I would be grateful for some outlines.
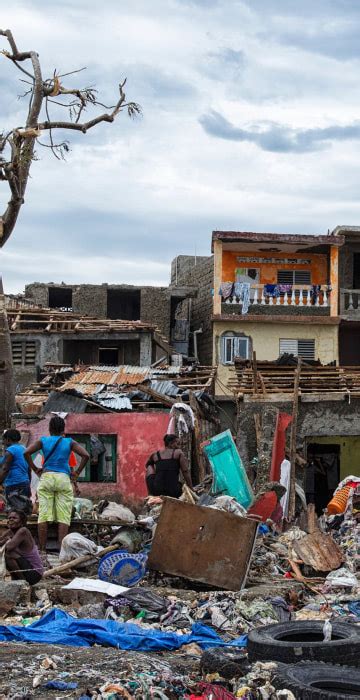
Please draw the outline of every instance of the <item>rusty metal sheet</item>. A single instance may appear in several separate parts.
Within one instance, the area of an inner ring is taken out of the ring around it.
[[[304,563],[313,567],[316,571],[327,572],[334,570],[340,567],[344,560],[343,554],[340,548],[335,542],[330,535],[323,534],[318,530],[311,534],[307,535],[299,540],[294,540],[292,545],[297,555],[301,558]]]
[[[215,509],[182,502],[175,499],[165,498],[162,508],[149,557],[148,564],[150,568],[230,590],[240,590],[245,582],[254,545],[258,524],[253,520]]]

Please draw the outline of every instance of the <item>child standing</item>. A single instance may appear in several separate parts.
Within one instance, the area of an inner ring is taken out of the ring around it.
[[[0,477],[0,484],[3,484],[5,488],[5,496],[8,507],[23,510],[29,513],[31,512],[31,491],[30,487],[31,475],[31,471],[24,457],[25,447],[20,444],[21,436],[20,432],[15,429],[9,429],[4,432],[3,437],[3,441],[5,448],[5,455],[1,466]]]

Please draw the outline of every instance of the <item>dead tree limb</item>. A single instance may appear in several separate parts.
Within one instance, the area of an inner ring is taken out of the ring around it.
[[[14,128],[7,133],[0,133],[0,181],[7,181],[10,193],[10,199],[0,219],[0,248],[4,245],[14,230],[20,210],[25,200],[25,194],[32,162],[36,157],[35,146],[50,148],[55,157],[63,160],[69,149],[68,141],[61,139],[57,142],[52,132],[60,130],[77,131],[86,134],[88,130],[103,122],[112,123],[121,111],[126,110],[129,117],[134,117],[142,112],[138,103],[126,101],[125,87],[126,79],[119,84],[119,97],[115,105],[108,107],[98,100],[96,89],[92,87],[78,88],[67,87],[61,83],[64,77],[82,72],[83,68],[59,75],[55,70],[51,78],[43,78],[39,56],[35,51],[19,51],[11,30],[0,30],[0,36],[5,37],[10,48],[0,52],[9,61],[30,80],[22,80],[30,86],[23,97],[28,97],[26,117],[23,124]],[[49,114],[53,104],[67,108],[69,120],[59,120]],[[84,121],[79,121],[87,109],[101,107],[109,110]],[[41,133],[48,137],[48,143],[38,140]]]

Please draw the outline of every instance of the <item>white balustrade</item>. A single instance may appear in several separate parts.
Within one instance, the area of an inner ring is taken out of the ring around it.
[[[321,287],[318,294],[313,294],[311,285],[293,285],[290,293],[290,288],[278,295],[270,294],[266,292],[266,285],[251,285],[250,306],[260,305],[265,306],[325,307],[329,307],[329,293],[328,289],[325,285]],[[344,311],[360,310],[360,290],[341,290],[343,307]],[[242,305],[242,300],[235,295],[222,302],[228,305]],[[356,300],[356,305],[354,308],[354,303],[353,292]]]

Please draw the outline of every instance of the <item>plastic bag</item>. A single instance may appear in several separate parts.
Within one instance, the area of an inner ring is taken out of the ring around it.
[[[136,587],[126,592],[123,596],[128,602],[131,609],[136,612],[146,611],[146,620],[158,620],[167,610],[169,606],[169,601],[161,596],[154,593],[151,590],[146,588]]]
[[[88,515],[92,514],[93,508],[93,503],[90,499],[82,498],[74,498],[73,505],[75,512],[77,517],[81,518],[88,514]]]
[[[356,576],[344,567],[336,570],[329,573],[326,578],[325,583],[325,587],[328,591],[330,589],[345,588],[349,588],[351,589],[357,586],[358,581]]]
[[[63,538],[59,559],[61,564],[69,562],[78,557],[91,554],[95,554],[103,549],[103,547],[98,546],[93,542],[79,533],[70,533]]]
[[[101,513],[100,519],[119,520],[125,523],[135,523],[135,516],[131,510],[122,505],[115,502],[110,501]]]

